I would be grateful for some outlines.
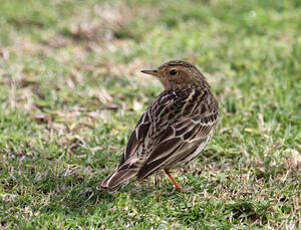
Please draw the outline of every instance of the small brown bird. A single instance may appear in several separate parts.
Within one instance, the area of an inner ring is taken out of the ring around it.
[[[130,137],[126,148],[121,158],[119,165],[113,174],[110,175],[101,182],[98,187],[101,189],[106,189],[111,192],[116,190],[126,181],[135,175],[138,180],[142,180],[156,172],[163,169],[174,184],[176,189],[182,190],[168,171],[172,168],[183,167],[196,158],[203,150],[207,145],[213,134],[214,128],[217,122],[218,112],[218,102],[210,91],[210,87],[202,73],[195,66],[183,61],[175,60],[165,63],[155,70],[142,70],[142,73],[149,74],[158,77],[165,89],[155,100],[142,115]]]

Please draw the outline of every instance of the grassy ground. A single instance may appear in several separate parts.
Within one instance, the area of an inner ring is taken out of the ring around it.
[[[258,0],[242,1],[238,0],[164,1],[126,1],[16,0],[10,1],[0,0],[0,82],[0,227],[5,229],[20,228],[68,229],[91,228],[181,229],[186,228],[220,229],[270,228],[292,229],[301,228],[301,58],[301,5],[299,0]],[[165,175],[159,175],[142,184],[132,183],[113,194],[96,190],[96,184],[115,168],[130,133],[142,112],[162,89],[158,81],[139,73],[140,69],[154,67],[169,59],[183,59],[198,65],[209,81],[220,102],[220,119],[215,136],[202,156],[186,170],[173,172],[177,179],[184,187],[193,187],[189,193],[173,193],[171,184]],[[161,202],[156,201],[160,192]]]

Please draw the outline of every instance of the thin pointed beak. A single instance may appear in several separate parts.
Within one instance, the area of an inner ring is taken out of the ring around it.
[[[157,77],[161,77],[161,74],[157,71],[159,70],[141,70],[141,72],[147,74],[152,75]]]

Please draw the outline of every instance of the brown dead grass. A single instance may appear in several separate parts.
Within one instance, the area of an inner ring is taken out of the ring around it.
[[[150,17],[146,20],[152,20],[155,16],[156,10],[138,6],[130,7],[124,3],[120,2],[116,3],[107,2],[107,3],[96,4],[92,9],[79,10],[70,20],[67,24],[67,35],[62,34],[61,31],[48,30],[43,33],[43,39],[39,42],[33,41],[29,38],[16,33],[16,42],[11,47],[0,47],[0,58],[8,64],[11,54],[18,56],[19,62],[11,66],[4,65],[4,68],[0,68],[0,74],[4,77],[0,80],[10,88],[7,103],[1,106],[17,109],[23,109],[27,111],[35,110],[40,111],[40,106],[35,104],[34,100],[32,99],[34,95],[43,98],[43,90],[40,89],[44,83],[36,79],[37,73],[33,73],[23,72],[26,67],[25,59],[29,59],[41,55],[55,60],[69,68],[69,73],[63,75],[64,86],[73,91],[76,85],[85,85],[86,71],[93,72],[94,76],[98,75],[121,78],[135,76],[139,70],[145,68],[146,64],[142,61],[137,59],[128,64],[120,63],[116,63],[112,60],[108,60],[104,55],[105,51],[120,49],[130,52],[129,44],[132,41],[128,39],[121,39],[115,36],[116,32],[135,20],[135,15],[139,12],[144,12]],[[87,96],[96,98],[100,101],[102,109],[108,109],[115,110],[117,109],[110,95],[103,87],[98,90],[90,90]],[[94,63],[88,62],[86,58],[92,54],[96,57]],[[74,55],[66,55],[64,51],[67,47],[71,49]],[[152,80],[144,79],[140,84],[148,84]],[[137,86],[137,78],[130,81]],[[55,85],[56,89],[62,87],[62,85]]]

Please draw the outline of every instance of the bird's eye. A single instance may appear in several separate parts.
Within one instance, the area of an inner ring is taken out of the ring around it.
[[[170,75],[174,75],[178,72],[174,69],[173,69],[170,71]]]

